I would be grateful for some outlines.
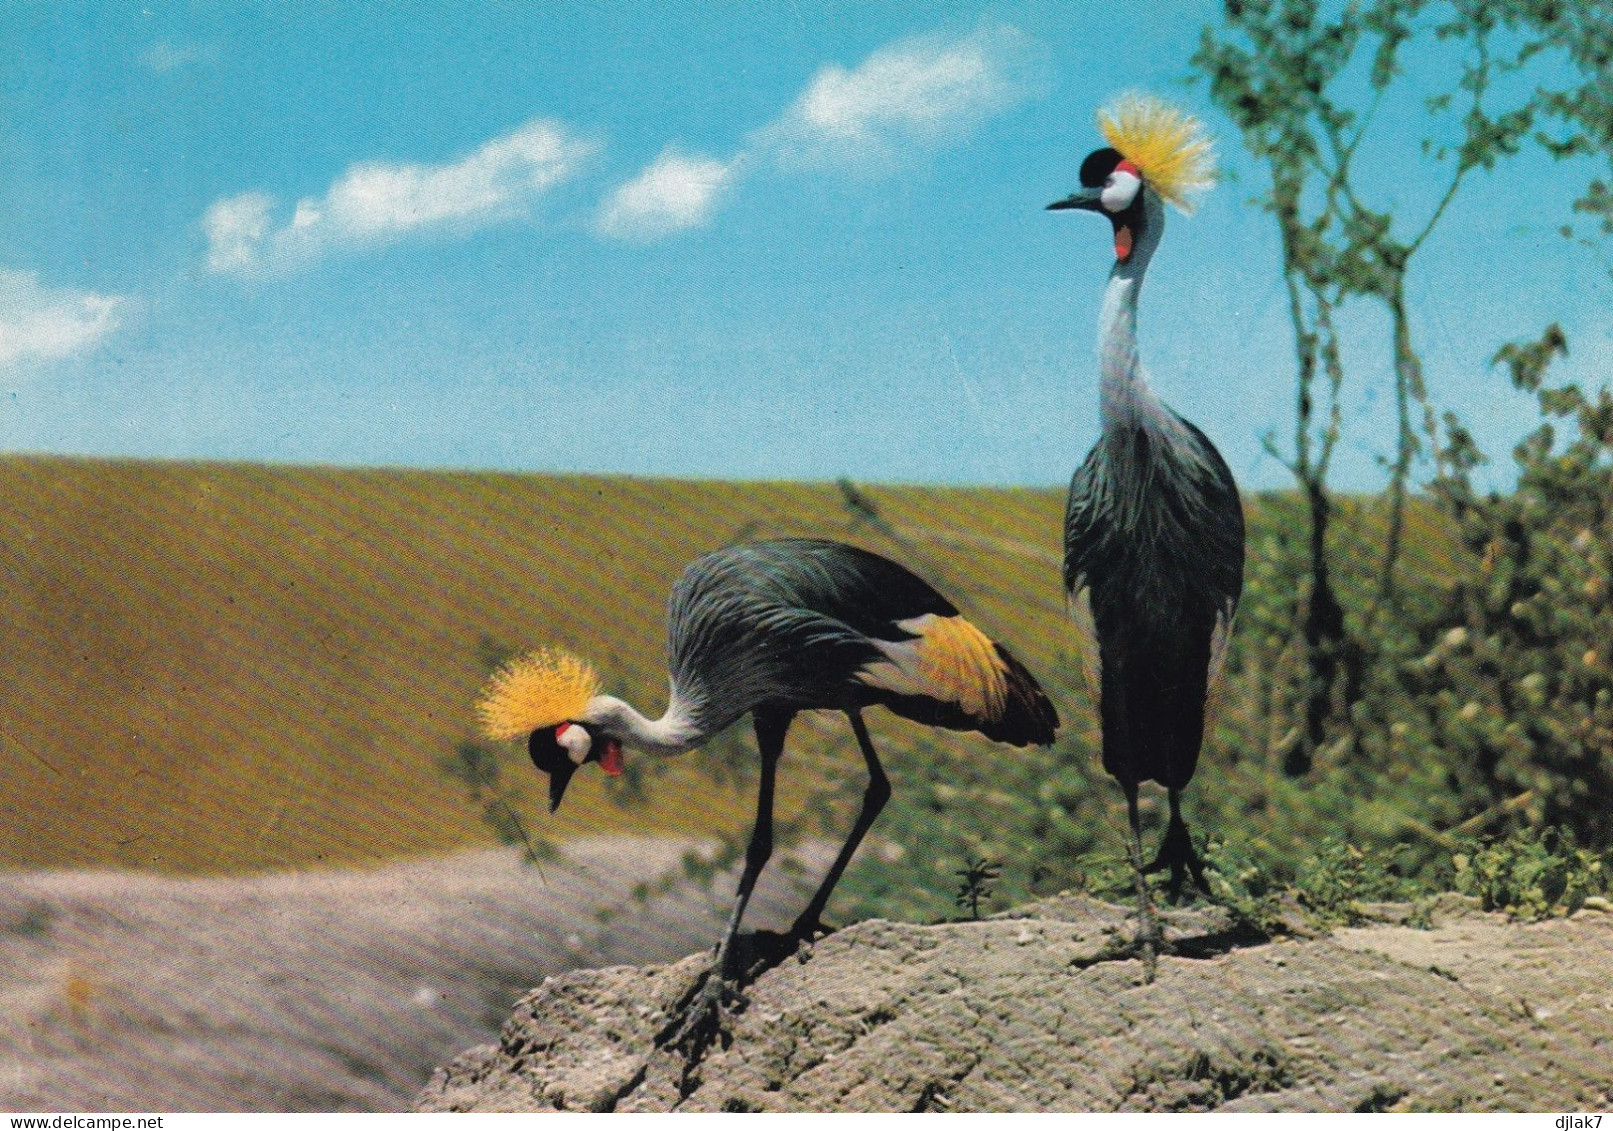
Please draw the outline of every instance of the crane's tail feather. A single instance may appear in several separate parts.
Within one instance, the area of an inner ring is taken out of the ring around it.
[[[1026,668],[1003,645],[997,644],[996,650],[1006,669],[1008,691],[1001,718],[979,728],[988,738],[1018,746],[1052,744],[1060,721],[1056,710],[1047,695]]]

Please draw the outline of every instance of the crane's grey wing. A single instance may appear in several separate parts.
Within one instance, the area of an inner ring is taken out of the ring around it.
[[[895,624],[926,615],[954,617],[959,611],[929,584],[905,567],[878,554],[845,543],[816,539],[779,539],[733,547],[721,553],[758,577],[780,603],[813,611],[837,621],[866,636],[890,638]]]
[[[669,665],[674,694],[687,703],[704,725],[717,730],[760,705],[826,706],[834,702],[836,689],[852,671],[879,658],[879,652],[861,632],[819,607],[828,603],[824,592],[836,588],[835,573],[818,555],[794,553],[790,543],[763,543],[732,547],[709,554],[690,565],[674,587],[669,607]]]
[[[1245,558],[1246,531],[1240,496],[1230,468],[1214,445],[1196,425],[1178,418],[1199,449],[1199,459],[1204,469],[1200,479],[1199,507],[1203,515],[1197,525],[1202,532],[1203,544],[1199,557],[1207,590],[1218,596],[1224,604],[1228,630],[1241,596]]]
[[[1082,580],[1079,588],[1068,594],[1068,611],[1075,630],[1074,640],[1084,684],[1095,708],[1101,709],[1102,683],[1102,659],[1091,601],[1091,590]]]
[[[833,689],[845,672],[877,658],[877,651],[861,636],[823,616],[760,599],[752,589],[706,592],[692,586],[682,604],[674,604],[669,630],[673,692],[709,730],[718,730],[761,705],[805,707],[833,703]]]
[[[1102,659],[1092,605],[1092,595],[1088,575],[1092,559],[1099,551],[1098,515],[1100,499],[1101,454],[1095,447],[1072,478],[1066,509],[1064,578],[1070,616],[1075,629],[1075,644],[1084,681],[1094,706],[1101,709],[1102,683]]]
[[[876,701],[927,724],[977,729],[1004,742],[1049,742],[1057,723],[1056,713],[1025,668],[966,619],[944,597],[905,567],[861,548],[820,540],[793,539],[751,543],[714,552],[692,565],[674,591],[671,629],[674,679],[691,700],[705,703],[704,722],[718,726],[764,702],[797,707],[845,707]]]
[[[1204,734],[1208,737],[1224,700],[1224,664],[1242,588],[1246,549],[1246,531],[1240,496],[1228,465],[1208,437],[1193,423],[1180,421],[1200,450],[1199,458],[1206,470],[1202,507],[1207,517],[1203,523],[1204,545],[1201,557],[1208,596],[1217,605],[1211,639],[1207,674]]]
[[[1057,734],[1058,715],[1040,685],[1020,661],[959,612],[957,608],[928,583],[902,565],[867,550],[832,541],[792,540],[759,545],[755,551],[766,554],[782,551],[793,567],[792,596],[845,624],[874,645],[883,657],[847,673],[849,679],[876,692],[875,699],[899,715],[929,725],[978,731],[995,741],[1016,745],[1049,744]]]
[[[1225,682],[1223,677],[1226,654],[1236,609],[1236,600],[1229,600],[1217,614],[1211,638],[1206,688],[1206,700],[1202,733],[1206,739],[1211,734],[1224,702]]]
[[[1213,610],[1205,676],[1205,699],[1201,738],[1210,735],[1224,698],[1224,668],[1233,625],[1242,590],[1246,534],[1240,495],[1230,470],[1216,447],[1195,424],[1176,416],[1186,438],[1189,457],[1179,465],[1179,474],[1186,485],[1181,496],[1192,503],[1181,523],[1191,534],[1189,543],[1192,582],[1189,599],[1203,609]]]

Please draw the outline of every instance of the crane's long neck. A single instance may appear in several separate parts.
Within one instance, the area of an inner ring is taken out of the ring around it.
[[[626,702],[612,696],[596,696],[589,704],[582,720],[615,737],[626,745],[657,755],[674,755],[686,751],[699,743],[705,736],[687,705],[674,696],[662,718],[650,720]]]
[[[1099,320],[1098,350],[1100,363],[1100,411],[1103,430],[1131,427],[1141,415],[1157,408],[1159,404],[1149,386],[1140,360],[1137,335],[1138,298],[1145,273],[1164,228],[1164,210],[1156,196],[1146,190],[1135,228],[1131,255],[1115,263],[1106,288]]]

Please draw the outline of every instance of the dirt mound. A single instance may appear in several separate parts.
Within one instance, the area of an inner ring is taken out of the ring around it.
[[[679,1054],[654,1049],[654,1036],[696,988],[706,963],[699,955],[668,966],[576,971],[550,979],[520,1002],[496,1044],[472,1050],[436,1075],[417,1103],[420,1110],[615,1111],[1552,1110],[1609,1106],[1613,1041],[1613,916],[1591,911],[1536,925],[1515,925],[1451,896],[1437,911],[1431,931],[1384,923],[1313,938],[1241,942],[1212,911],[1169,915],[1179,954],[1161,958],[1156,982],[1143,985],[1140,961],[1116,956],[1116,942],[1129,930],[1120,908],[1064,896],[989,921],[920,926],[870,920],[835,934],[758,978],[721,1044],[690,1068]]]
[[[709,892],[686,882],[653,899],[635,899],[634,886],[680,872],[687,841],[597,838],[573,844],[538,872],[506,851],[481,851],[363,871],[294,873],[241,879],[182,880],[108,872],[0,873],[0,1110],[402,1110],[437,1064],[469,1044],[492,1037],[520,991],[547,975],[586,963],[664,961],[712,943],[728,910],[734,881],[721,877]],[[780,867],[759,885],[753,913],[760,923],[787,924],[804,898]],[[806,866],[822,869],[828,853],[813,848]]]

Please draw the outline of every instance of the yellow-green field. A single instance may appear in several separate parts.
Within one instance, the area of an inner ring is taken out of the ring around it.
[[[1062,491],[866,488],[886,526],[861,517],[836,486],[114,461],[15,456],[0,457],[0,774],[5,778],[0,867],[114,867],[202,873],[366,862],[487,842],[491,835],[461,787],[445,778],[437,761],[473,735],[470,707],[493,652],[556,642],[595,659],[612,689],[657,714],[665,702],[663,600],[678,572],[696,555],[736,539],[798,533],[845,538],[907,561],[1046,674],[1063,631],[1057,566]],[[698,775],[698,752],[631,806],[611,804],[599,774],[580,775],[558,820],[543,812],[535,775],[524,775],[534,833],[560,839],[584,830],[733,831],[749,819],[750,799]],[[794,799],[823,780],[824,757],[859,763],[840,723],[827,719],[796,731],[784,783]],[[877,725],[895,742],[916,729],[879,711]],[[957,737],[959,752],[978,752],[979,737]]]
[[[610,689],[655,714],[665,705],[664,600],[675,577],[697,555],[738,539],[810,534],[854,541],[911,565],[1025,660],[1055,698],[1071,752],[1096,751],[1096,724],[1075,667],[1059,581],[1063,491],[858,486],[875,515],[835,484],[752,483],[122,461],[8,455],[0,459],[0,766],[4,781],[0,868],[117,867],[200,874],[361,863],[491,842],[480,808],[439,764],[474,735],[471,706],[496,657],[548,642],[592,658]],[[562,841],[583,832],[736,833],[748,824],[753,798],[721,760],[753,758],[748,730],[681,759],[634,798],[598,773],[579,774],[558,817],[547,815],[541,781],[513,748],[506,759],[532,835]],[[1280,741],[1282,726],[1263,717],[1260,669],[1293,663],[1293,649],[1271,633],[1293,596],[1271,571],[1282,541],[1304,537],[1294,497],[1252,496],[1248,583],[1220,731],[1205,755],[1223,773],[1274,773],[1275,757],[1248,746]],[[860,795],[862,765],[842,718],[819,715],[796,727],[780,781],[782,819],[842,776],[847,807]],[[1426,504],[1408,512],[1406,575],[1441,584],[1453,573],[1448,532]],[[923,739],[938,757],[1014,757],[974,735],[939,734],[873,711],[877,740],[892,748]],[[1380,506],[1354,532],[1369,563],[1383,526]]]

